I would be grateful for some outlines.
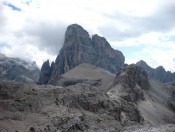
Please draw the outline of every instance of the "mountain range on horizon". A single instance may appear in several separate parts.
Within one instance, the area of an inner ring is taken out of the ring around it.
[[[34,70],[35,71],[31,70],[31,64],[21,59],[17,58],[13,58],[7,57],[1,53],[0,57],[1,75],[1,80],[16,80],[14,81],[29,83],[34,82],[40,84],[53,84],[56,79],[61,75],[72,69],[80,64],[85,63],[91,64],[95,66],[100,67],[114,74],[118,72],[122,68],[124,64],[125,58],[122,52],[116,49],[114,50],[107,41],[104,37],[101,37],[96,34],[90,38],[89,34],[84,28],[77,24],[73,24],[68,26],[65,35],[65,40],[63,46],[58,55],[55,61],[50,64],[49,61],[44,62],[41,68],[41,73],[36,65],[37,64],[33,65]],[[142,67],[148,73],[148,77],[153,80],[159,81],[164,83],[171,82],[175,80],[175,72],[166,71],[162,66],[155,68],[150,67],[145,61],[141,60],[135,64]],[[22,68],[19,71],[19,66]],[[9,65],[14,65],[12,66]]]
[[[36,83],[38,81],[40,73],[40,71],[37,65],[36,66],[36,62],[28,62],[22,59],[18,58],[14,58],[8,57],[3,54],[0,53],[0,80],[8,80],[20,82],[25,83]]]
[[[135,64],[143,68],[144,68],[144,69],[147,73],[149,78],[153,80],[159,81],[165,83],[175,81],[175,72],[167,71],[161,66],[156,67],[158,68],[153,68],[148,65],[145,61],[141,60],[139,61]]]
[[[57,77],[58,79],[60,75],[61,75],[82,63],[86,63],[91,64],[109,71],[114,74],[118,72],[123,66],[124,64],[125,58],[122,52],[116,49],[116,50],[113,49],[104,37],[101,37],[96,34],[91,36],[93,37],[91,38],[90,39],[88,32],[79,25],[77,24],[73,24],[69,26],[68,25],[65,35],[65,40],[63,46],[58,55],[55,61],[50,65],[48,59],[47,61],[43,63],[38,84],[53,84]],[[152,68],[145,62],[141,60],[135,64],[142,67],[147,72],[150,79],[156,80],[164,83],[174,81],[175,79],[175,73],[173,73],[169,71],[165,71],[165,69],[161,66],[157,67],[156,69]]]

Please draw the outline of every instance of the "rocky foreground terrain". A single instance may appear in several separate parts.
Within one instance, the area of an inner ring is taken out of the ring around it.
[[[60,78],[53,83],[60,86],[27,84],[7,81],[0,81],[0,131],[5,132],[76,132],[80,131],[89,132],[104,132],[133,131],[137,132],[146,131],[152,131],[173,132],[175,129],[175,115],[173,107],[175,86],[171,83],[165,84],[159,82],[148,80],[148,75],[141,67],[134,65],[126,65],[115,75],[112,74],[100,68],[98,68],[89,64],[82,64],[60,76]]]

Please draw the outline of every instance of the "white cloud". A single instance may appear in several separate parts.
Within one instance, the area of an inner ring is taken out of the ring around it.
[[[129,44],[125,46],[134,46],[132,45],[128,45],[134,43],[134,45],[142,46],[144,47],[141,51],[137,51],[132,57],[126,57],[126,62],[130,64],[131,63],[135,63],[139,61],[139,60],[143,60],[147,62],[151,67],[155,68],[161,65],[163,65],[166,70],[169,70],[175,72],[175,64],[174,60],[175,56],[175,42],[167,38],[163,38],[163,35],[151,33],[148,36],[148,33],[145,37],[143,36],[136,40],[132,40],[135,42],[127,43]],[[163,39],[163,40],[161,39],[162,37]],[[125,55],[128,56],[130,55]]]
[[[70,24],[77,23],[83,26],[90,34],[98,34],[107,38],[113,47],[143,46],[142,51],[138,52],[133,55],[133,58],[126,55],[127,62],[136,62],[137,60],[144,59],[153,67],[160,65],[162,65],[168,70],[175,71],[174,61],[175,55],[173,54],[175,51],[174,46],[175,42],[170,39],[170,36],[173,36],[175,32],[174,26],[175,26],[174,11],[172,7],[175,4],[173,0],[121,0],[63,0],[1,0],[0,9],[0,51],[8,56],[21,57],[27,59],[36,61],[38,65],[41,65],[44,60],[49,59],[54,60],[63,43],[65,28]],[[21,9],[21,11],[14,11],[10,8],[1,4],[4,2],[8,2]]]

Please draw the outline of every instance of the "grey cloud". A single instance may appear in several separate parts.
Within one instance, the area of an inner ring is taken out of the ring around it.
[[[23,36],[24,38],[27,37],[28,37],[27,43],[29,43],[33,45],[38,47],[41,50],[43,50],[49,53],[50,54],[54,55],[58,55],[59,51],[60,50],[62,46],[64,41],[64,37],[66,26],[62,24],[52,24],[48,22],[40,22],[35,24],[35,22],[31,21],[29,21],[24,28],[23,31],[16,33],[16,36],[19,37]]]
[[[168,7],[161,9],[163,10],[160,10],[151,16],[146,18],[141,21],[143,24],[144,27],[145,25],[145,30],[147,29],[149,30],[161,32],[165,32],[169,31],[173,29],[175,25],[175,5],[170,5],[172,6],[166,6]]]
[[[114,28],[114,25],[108,25],[105,27],[100,27],[99,30],[104,36],[109,37],[107,38],[111,40],[115,40],[119,41],[124,40],[128,38],[133,38],[138,37],[143,34],[145,33],[152,32],[167,32],[172,30],[175,26],[175,5],[170,5],[161,8],[156,12],[152,15],[147,17],[134,17],[128,16],[118,13],[116,13],[112,15],[105,15],[108,17],[114,20],[118,20],[130,26],[130,28],[124,31],[119,30],[118,28]]]
[[[134,32],[129,30],[124,31],[120,31],[120,30],[111,25],[109,26],[99,28],[100,33],[104,34],[102,35],[104,36],[110,40],[115,41],[115,40],[120,41],[124,40],[128,38],[132,38],[137,36],[141,33],[140,32],[135,30]]]
[[[175,58],[173,58],[174,63],[175,62]]]

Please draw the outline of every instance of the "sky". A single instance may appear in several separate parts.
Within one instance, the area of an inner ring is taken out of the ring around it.
[[[125,57],[125,62],[129,64],[131,63],[135,63],[140,60],[146,61],[150,66],[154,68],[162,65],[167,70],[175,72],[175,0],[0,0],[0,52],[10,57],[18,57],[30,61],[36,61],[39,67],[41,67],[42,63],[48,59],[53,62],[59,53],[59,51],[63,44],[64,40],[64,36],[67,26],[75,23],[80,25],[88,31],[90,35],[97,34],[106,38],[113,48],[122,51]]]

